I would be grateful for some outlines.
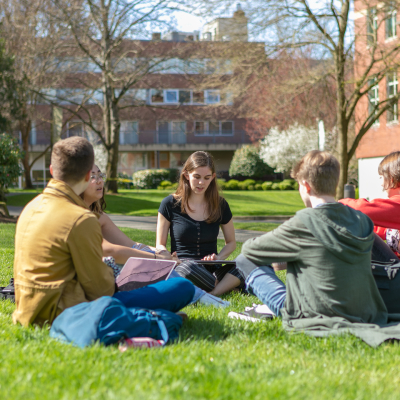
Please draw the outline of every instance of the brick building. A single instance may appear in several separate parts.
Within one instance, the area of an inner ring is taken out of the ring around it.
[[[383,113],[375,124],[369,130],[361,140],[356,151],[359,169],[359,176],[360,196],[371,199],[386,196],[382,191],[378,173],[378,166],[383,157],[392,152],[400,150],[400,131],[398,109],[398,104],[394,104],[390,110]],[[355,66],[355,72],[356,78],[368,63],[368,47],[376,40],[378,48],[392,48],[399,45],[399,23],[397,6],[390,7],[387,2],[370,1],[367,8],[366,1],[355,1],[355,33],[356,37]],[[396,67],[370,90],[368,97],[364,96],[360,101],[356,110],[356,124],[361,124],[365,119],[373,106],[381,101],[397,94],[398,90],[398,72]],[[371,76],[376,72],[372,69]]]
[[[246,130],[247,117],[237,112],[237,100],[226,88],[228,80],[237,73],[232,61],[237,51],[250,51],[263,52],[265,47],[261,43],[248,42],[247,31],[247,18],[239,7],[232,18],[219,18],[204,26],[202,35],[198,32],[169,32],[163,36],[154,32],[151,41],[127,41],[122,45],[127,52],[140,49],[141,57],[126,59],[125,68],[138,62],[156,61],[158,68],[146,76],[131,89],[125,98],[127,108],[120,113],[121,124],[118,171],[130,175],[139,169],[180,167],[191,152],[204,149],[214,155],[218,171],[228,171],[234,151],[243,145],[251,143]],[[98,137],[84,124],[67,111],[72,102],[79,103],[84,101],[93,119],[96,119],[96,102],[101,102],[103,97],[101,90],[84,91],[77,82],[87,79],[96,79],[96,66],[88,60],[74,58],[74,54],[69,53],[60,55],[55,73],[67,75],[54,87],[42,87],[43,101],[35,106],[39,118],[32,122],[30,139],[31,161],[50,144],[51,131],[59,129],[61,138],[77,135],[86,137],[94,144],[99,142]],[[48,167],[51,157],[47,154],[36,161],[32,169],[33,183],[42,184],[49,179]]]

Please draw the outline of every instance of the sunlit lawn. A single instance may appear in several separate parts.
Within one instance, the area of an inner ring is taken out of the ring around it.
[[[47,329],[24,328],[12,325],[11,316],[15,306],[7,301],[0,301],[0,391],[2,399],[25,400],[35,399],[46,400],[110,399],[155,400],[171,400],[214,399],[218,400],[319,399],[373,399],[398,400],[400,377],[399,370],[400,348],[398,343],[385,344],[376,349],[370,348],[359,339],[349,336],[316,339],[301,334],[291,335],[283,330],[279,319],[268,322],[253,323],[228,319],[228,311],[239,311],[256,301],[256,297],[235,293],[226,297],[232,304],[226,310],[200,306],[186,307],[189,319],[182,328],[179,341],[162,349],[146,349],[120,353],[116,347],[105,348],[97,345],[83,350],[50,339]],[[0,224],[0,285],[4,286],[12,275],[14,231],[15,225]],[[154,244],[155,233],[124,228],[127,234],[136,240]]]
[[[286,215],[293,215],[304,206],[297,191],[227,191],[222,194],[227,200],[234,216],[249,216],[256,215],[263,216]],[[141,216],[155,216],[163,198],[167,196],[170,192],[155,190],[120,190],[119,195],[106,195],[107,209],[107,213]],[[7,204],[13,206],[23,206],[33,198],[35,197],[36,193],[26,193],[22,192],[22,194],[8,197]]]

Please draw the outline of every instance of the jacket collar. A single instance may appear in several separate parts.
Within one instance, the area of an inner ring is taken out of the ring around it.
[[[71,202],[76,204],[87,209],[89,209],[88,207],[81,197],[76,194],[68,184],[62,181],[54,179],[51,178],[43,192],[43,193],[63,197],[67,197]]]

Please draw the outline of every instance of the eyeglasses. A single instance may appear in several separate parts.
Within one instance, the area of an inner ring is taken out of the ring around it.
[[[97,182],[101,180],[102,181],[104,182],[106,179],[106,174],[104,173],[99,173],[98,175],[92,174],[90,177],[91,184],[92,183]]]

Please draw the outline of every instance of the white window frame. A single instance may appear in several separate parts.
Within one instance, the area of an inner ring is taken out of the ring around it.
[[[368,9],[367,14],[367,45],[370,46],[374,44],[377,40],[378,22],[378,16],[377,7],[372,7]]]
[[[220,94],[220,90],[212,89],[213,90],[209,89],[211,90],[205,90],[205,104],[220,104],[221,98]],[[212,94],[217,95],[218,100],[215,102],[210,102],[209,99],[209,95],[213,95]],[[214,93],[215,91],[215,94]]]
[[[368,93],[369,109],[367,114],[371,114],[372,110],[379,102],[379,82],[378,82],[373,86],[371,87]],[[379,119],[377,119],[374,123],[374,125],[378,125],[379,123]],[[376,81],[376,78],[373,78],[373,79],[368,82],[370,82],[369,84],[373,83],[370,81]],[[376,113],[379,111],[377,110],[374,112]]]
[[[388,98],[390,98],[396,96],[398,92],[398,79],[397,74],[396,72],[392,72],[386,76],[387,82],[387,94]],[[398,123],[398,103],[395,103],[392,109],[387,110],[387,123],[389,124],[393,124]],[[390,90],[388,90],[392,87],[394,87],[393,94],[389,94]],[[392,120],[389,120],[389,115],[392,114],[393,118]],[[389,80],[390,76],[394,78],[393,80]]]
[[[168,125],[168,140],[166,144],[185,144],[187,143],[186,135],[187,133],[187,121],[183,120],[176,120],[168,121],[162,120],[158,121],[158,119],[156,123],[157,135],[157,144],[164,144],[166,143],[160,143],[159,140],[159,126],[160,122],[167,123]],[[176,123],[184,123],[185,125],[184,136],[185,134],[185,143],[179,143],[173,142],[173,124]]]
[[[397,38],[397,10],[394,5],[390,7],[389,8],[386,13],[385,24],[385,36],[386,40],[392,40],[396,38]],[[389,30],[387,25],[390,20],[391,22],[391,32],[387,32]]]
[[[164,92],[164,103],[167,104],[179,104],[179,90],[177,89],[165,89]],[[176,101],[168,101],[167,98],[167,94],[168,92],[175,93],[176,97]]]
[[[209,123],[214,121],[209,121],[197,120],[195,121],[194,122],[194,127],[193,132],[196,137],[212,137],[216,136],[221,137],[229,137],[234,136],[235,128],[234,121],[230,120],[226,120],[218,121],[219,125],[219,133],[217,134],[213,134],[209,132]],[[232,123],[232,133],[228,134],[223,134],[222,131],[222,123],[226,123],[224,122],[228,122]],[[202,134],[196,133],[195,129],[196,123],[204,123],[204,134]]]
[[[180,88],[178,89],[174,88],[170,89],[156,89],[152,88],[151,90],[150,88],[150,94],[149,98],[150,104],[155,105],[180,105],[178,104],[185,105],[190,105],[197,104],[195,105],[206,104],[204,103],[193,103],[193,89]],[[163,102],[153,102],[152,99],[152,91],[155,90],[159,90],[163,92]],[[185,91],[190,92],[190,98],[189,102],[185,103],[180,103],[179,100],[179,92],[181,91]],[[167,98],[167,92],[174,92],[176,93],[177,101],[167,101],[166,96]]]
[[[139,142],[139,122],[135,120],[123,120],[119,122],[121,122],[120,133],[120,145],[129,145],[138,144]],[[136,136],[136,141],[132,143],[125,143],[126,133],[134,133]],[[134,131],[130,131],[122,130],[122,129],[123,124],[130,124],[128,123],[136,124],[136,130]]]

